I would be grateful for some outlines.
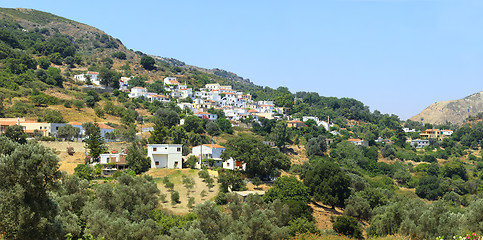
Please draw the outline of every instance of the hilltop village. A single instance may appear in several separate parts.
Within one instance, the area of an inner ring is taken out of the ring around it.
[[[404,121],[397,116],[373,110],[356,99],[321,96],[316,90],[332,79],[320,79],[321,86],[310,86],[309,91],[292,92],[285,86],[275,88],[259,86],[244,78],[222,69],[208,69],[189,65],[176,59],[154,56],[127,48],[117,39],[96,28],[47,13],[29,9],[0,9],[0,239],[140,239],[261,239],[424,239],[478,239],[483,231],[483,156],[483,113],[478,112],[477,104],[481,103],[480,93],[444,109],[452,111],[457,122],[433,121],[429,113]]]
[[[150,92],[144,87],[133,87],[128,84],[133,77],[121,77],[118,91],[127,93],[129,98],[133,98],[154,103],[174,103],[185,113],[214,123],[218,118],[217,112],[223,113],[223,117],[228,120],[232,127],[236,127],[245,122],[254,122],[261,124],[260,119],[277,120],[286,121],[286,127],[300,129],[312,125],[322,127],[333,136],[341,135],[338,130],[347,130],[344,128],[336,128],[329,120],[325,121],[313,116],[303,116],[301,120],[289,115],[286,107],[275,107],[273,101],[253,101],[250,93],[238,92],[228,85],[223,86],[217,83],[208,84],[196,91],[184,84],[179,83],[176,77],[167,77],[162,80],[164,88],[162,93]],[[198,157],[196,168],[200,169],[203,159],[214,159],[213,167],[222,167],[226,169],[246,169],[245,164],[232,158],[223,160],[220,155],[226,148],[214,143],[194,146],[186,158],[182,157],[182,144],[147,144],[147,156],[151,159],[151,168],[181,168],[186,165],[185,161],[191,155]],[[8,126],[19,125],[30,138],[41,137],[50,137],[67,140],[85,140],[87,136],[86,131],[86,123],[75,122],[63,123],[56,123],[29,121],[20,118],[14,119],[0,119],[0,133],[3,133]],[[104,153],[90,160],[92,165],[103,164],[105,174],[113,173],[113,171],[127,169],[128,165],[126,160],[127,152],[115,150],[111,153]],[[429,146],[429,139],[436,139],[441,140],[445,137],[450,137],[454,130],[427,129],[419,133],[420,139],[407,139],[411,146],[418,148]],[[105,90],[106,86],[100,84],[99,73],[90,71],[84,74],[75,75],[74,80],[89,83],[82,86],[87,89]],[[105,123],[96,123],[105,142],[116,142],[115,129]],[[66,139],[63,135],[57,136],[58,129],[65,129],[67,124],[74,128],[74,135]],[[369,147],[369,140],[351,138],[346,140],[357,146]],[[373,141],[391,143],[391,140],[379,137]],[[144,128],[138,133],[154,131],[154,127]],[[407,133],[415,133],[416,129],[402,128]],[[327,137],[326,144],[330,145],[335,140]],[[275,143],[271,141],[263,142],[275,148]],[[180,119],[179,125],[184,125],[184,119]]]

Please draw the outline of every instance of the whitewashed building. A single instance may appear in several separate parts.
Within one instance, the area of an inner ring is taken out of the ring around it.
[[[151,160],[151,168],[170,168],[170,169],[174,168],[181,169],[183,164],[182,153],[182,144],[148,144],[148,156]]]
[[[88,71],[87,73],[83,74],[75,75],[74,77],[77,81],[81,81],[86,82],[88,78],[91,82],[96,85],[100,85],[100,79],[98,79],[99,72],[94,72]]]
[[[129,98],[136,98],[142,96],[146,96],[146,95],[148,92],[146,88],[140,87],[135,87],[131,88],[131,93],[129,94]]]

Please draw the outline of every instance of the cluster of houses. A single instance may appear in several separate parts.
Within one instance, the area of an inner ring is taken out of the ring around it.
[[[233,90],[231,85],[221,85],[217,83],[211,84],[207,84],[198,91],[194,91],[185,84],[179,83],[175,77],[167,77],[163,80],[165,87],[165,94],[155,93],[149,92],[146,88],[140,87],[132,87],[128,97],[133,98],[143,97],[151,101],[156,101],[167,102],[173,99],[182,99],[191,98],[192,102],[184,102],[178,103],[179,108],[190,110],[193,114],[214,120],[217,116],[209,116],[207,110],[212,108],[222,110],[228,120],[238,121],[247,118],[257,119],[260,117],[271,119],[275,119],[277,114],[286,114],[286,109],[282,107],[274,107],[273,101],[253,101],[251,95]]]
[[[238,170],[246,170],[246,163],[230,158],[224,161],[221,157],[221,154],[225,151],[224,147],[217,144],[204,144],[202,145],[193,147],[192,155],[198,159],[196,166],[197,168],[201,168],[202,166],[221,167],[225,169]],[[147,155],[151,162],[151,168],[158,168],[181,169],[185,160],[182,154],[182,144],[148,144]],[[104,173],[109,174],[115,171],[126,169],[128,164],[126,159],[127,155],[127,150],[125,149],[120,152],[114,151],[110,153],[101,154],[99,163],[102,164]],[[210,165],[208,160],[213,160],[213,165]]]
[[[6,128],[14,125],[18,125],[22,126],[23,130],[27,135],[29,137],[33,137],[36,132],[41,134],[41,136],[46,136],[55,137],[59,128],[67,124],[71,125],[74,127],[79,128],[80,132],[80,137],[85,134],[85,130],[80,122],[58,123],[37,122],[37,121],[26,120],[23,118],[0,118],[0,134],[4,133]],[[98,123],[102,137],[104,137],[106,142],[111,140],[105,137],[107,133],[111,133],[115,131],[115,129],[103,123]]]
[[[410,141],[410,145],[416,148],[423,148],[430,145],[430,140],[428,139],[435,139],[441,141],[443,138],[451,136],[453,134],[453,130],[428,129],[427,129],[419,133],[420,139],[416,139],[408,140],[409,143]],[[416,132],[416,130],[414,129],[404,128],[402,129],[406,132]]]

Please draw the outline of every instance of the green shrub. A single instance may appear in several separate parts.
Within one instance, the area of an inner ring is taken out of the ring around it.
[[[338,233],[355,238],[359,238],[358,239],[362,238],[362,228],[359,223],[355,218],[349,216],[345,216],[341,215],[343,216],[338,216],[333,224],[333,229]]]

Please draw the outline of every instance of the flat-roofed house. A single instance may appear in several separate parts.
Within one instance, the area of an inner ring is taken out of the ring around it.
[[[151,160],[151,168],[176,168],[181,169],[183,161],[182,156],[182,144],[148,144],[148,156]]]

